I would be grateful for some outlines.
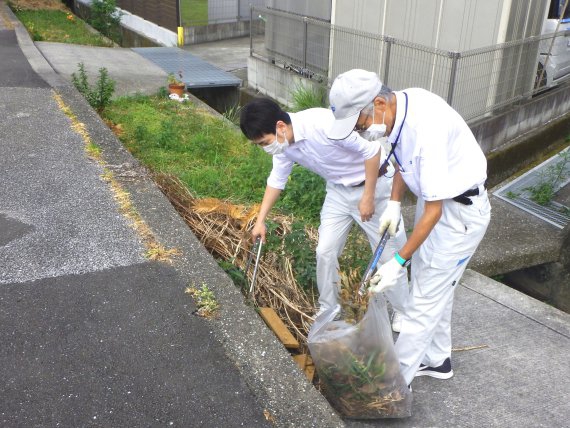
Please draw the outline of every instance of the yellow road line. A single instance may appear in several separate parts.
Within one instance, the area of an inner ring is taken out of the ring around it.
[[[1,19],[3,23],[5,28],[9,30],[13,30],[14,28],[14,26],[12,22],[7,15],[4,9],[4,7],[8,7],[4,5],[1,7],[0,8],[0,19]]]

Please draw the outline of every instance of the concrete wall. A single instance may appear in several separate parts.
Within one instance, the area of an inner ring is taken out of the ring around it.
[[[317,82],[301,77],[296,73],[278,67],[268,62],[252,57],[248,57],[248,87],[253,90],[257,91],[277,101],[286,106],[291,106],[293,102],[292,97],[292,91],[300,85],[307,86],[321,86]]]
[[[146,20],[125,10],[119,9],[122,14],[121,21],[121,25],[131,32],[138,33],[154,42],[154,44],[164,46],[177,46],[177,34],[152,22]],[[75,0],[75,9],[83,18],[88,13],[86,8],[90,7],[92,0]]]
[[[248,36],[250,27],[249,20],[245,21],[233,22],[228,23],[212,24],[202,26],[184,27],[184,45],[188,45],[227,39]]]

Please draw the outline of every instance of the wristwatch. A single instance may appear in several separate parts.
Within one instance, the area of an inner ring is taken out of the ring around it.
[[[407,260],[401,257],[397,251],[394,256],[398,263],[404,268],[409,266],[411,262],[411,259],[407,259]]]

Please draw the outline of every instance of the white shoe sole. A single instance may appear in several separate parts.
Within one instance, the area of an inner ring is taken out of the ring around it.
[[[422,370],[417,372],[416,371],[415,377],[426,376],[444,380],[453,377],[454,374],[452,369],[450,372],[444,373],[427,370]]]

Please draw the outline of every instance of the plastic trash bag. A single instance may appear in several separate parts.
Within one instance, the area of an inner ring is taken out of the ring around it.
[[[411,416],[412,396],[400,372],[399,363],[395,352],[386,303],[383,296],[377,295],[371,298],[366,312],[361,321],[355,324],[350,324],[345,321],[334,321],[335,316],[340,312],[340,306],[328,310],[319,315],[310,330],[308,337],[308,346],[326,398],[339,412],[348,417],[362,419],[391,418],[401,418]]]

